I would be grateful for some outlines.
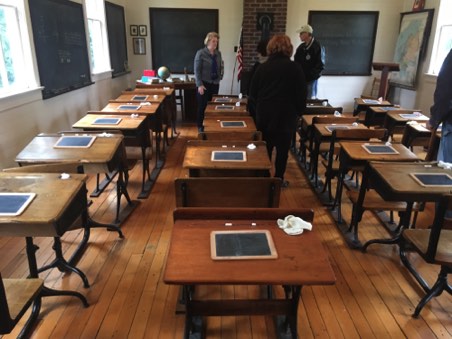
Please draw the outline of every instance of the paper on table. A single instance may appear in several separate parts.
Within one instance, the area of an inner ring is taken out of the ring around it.
[[[284,232],[290,235],[295,235],[302,234],[305,229],[310,231],[311,229],[312,231],[312,224],[303,220],[302,218],[296,217],[292,215],[288,215],[283,219],[278,219],[277,222],[279,228],[283,229]]]

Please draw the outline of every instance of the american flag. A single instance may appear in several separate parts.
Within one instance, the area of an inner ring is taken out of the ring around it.
[[[242,48],[243,42],[243,36],[242,29],[241,29],[239,46],[238,46],[236,58],[237,58],[237,80],[240,81],[243,67],[243,46]]]

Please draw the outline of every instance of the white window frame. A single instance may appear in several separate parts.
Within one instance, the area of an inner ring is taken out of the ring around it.
[[[445,45],[450,39],[446,38],[446,31],[449,35],[452,30],[452,17],[449,15],[452,11],[452,0],[441,0],[439,7],[437,22],[433,47],[430,62],[428,74],[432,75],[437,76],[445,57],[449,51]]]
[[[17,95],[41,89],[39,86],[37,66],[33,52],[34,50],[31,38],[32,34],[30,20],[28,13],[28,2],[25,0],[0,0],[0,5],[11,8],[16,12],[16,17],[11,20],[17,20],[17,25],[18,31],[16,35],[17,39],[14,39],[14,59],[19,60],[20,68],[16,73],[19,79],[17,83],[11,86],[0,88],[0,97],[2,105],[2,110],[9,106],[4,100],[5,98],[14,97],[14,102],[17,98]]]
[[[93,76],[105,73],[111,74],[111,69],[106,22],[105,7],[104,0],[83,0],[87,20],[86,24],[87,34],[87,40],[89,51],[90,64]],[[100,33],[97,40],[98,46],[92,46],[96,49],[91,51],[90,36],[91,36],[90,29],[90,22],[97,23],[100,28]],[[91,60],[93,55],[95,56],[95,60]]]

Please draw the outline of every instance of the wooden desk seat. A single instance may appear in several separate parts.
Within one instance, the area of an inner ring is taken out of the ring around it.
[[[262,134],[260,131],[244,132],[240,132],[235,131],[231,132],[202,132],[198,134],[198,140],[207,140],[228,141],[262,141]]]
[[[179,178],[175,180],[176,198],[176,207],[279,207],[281,185],[282,181],[278,178],[260,177],[218,177],[214,178],[210,177],[201,177],[197,178]]]
[[[322,192],[323,193],[328,190],[329,201],[333,201],[331,186],[332,179],[338,176],[340,164],[337,156],[339,150],[338,143],[345,140],[354,141],[365,141],[373,139],[382,140],[386,137],[387,133],[386,129],[351,129],[345,130],[339,129],[333,131],[329,146],[327,159],[322,159],[322,164],[325,168],[325,181]]]
[[[433,224],[431,229],[403,229],[400,247],[400,256],[403,263],[413,275],[426,293],[424,297],[419,302],[413,314],[414,317],[418,317],[422,309],[433,297],[438,296],[445,290],[451,295],[452,289],[448,282],[448,276],[452,271],[452,230],[443,228],[447,225],[452,223],[451,219],[446,218],[446,212],[452,209],[452,195],[448,195],[443,196],[437,208]],[[441,268],[436,281],[431,288],[414,268],[406,255],[408,245],[416,251],[427,263],[441,266]]]
[[[10,333],[31,305],[33,302],[33,311],[21,332],[18,338],[26,338],[30,336],[32,328],[33,327],[38,317],[41,304],[41,297],[40,292],[43,287],[43,280],[38,278],[28,279],[3,279],[0,273],[0,334],[6,334]]]

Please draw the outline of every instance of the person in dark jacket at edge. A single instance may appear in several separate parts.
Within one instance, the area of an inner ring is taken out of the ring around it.
[[[294,57],[294,61],[300,64],[303,70],[307,83],[307,99],[316,99],[317,95],[318,81],[324,68],[324,64],[323,59],[324,59],[322,46],[320,44],[313,36],[313,28],[309,25],[304,25],[298,31],[301,42],[297,49]]]
[[[306,98],[307,84],[301,66],[290,59],[293,53],[293,46],[288,35],[277,35],[272,37],[267,46],[268,60],[257,68],[252,80],[249,99],[256,106],[256,121],[257,129],[262,132],[263,138],[266,143],[270,159],[274,148],[276,148],[275,171],[274,176],[282,179],[284,188],[288,186],[288,182],[284,180],[284,174],[286,169],[289,149],[292,137],[295,132],[297,120],[306,108]]]

